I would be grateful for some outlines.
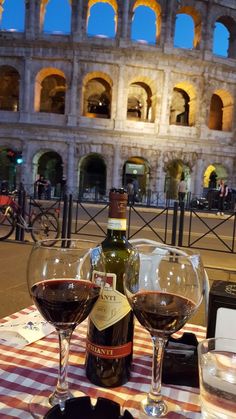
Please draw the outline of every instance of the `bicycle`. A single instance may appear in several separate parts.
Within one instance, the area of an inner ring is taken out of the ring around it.
[[[28,222],[26,220],[22,215],[22,210],[21,206],[17,203],[14,196],[4,195],[0,195],[0,241],[4,240],[11,236],[17,226],[18,226],[26,231],[31,233],[32,239],[36,242],[40,240],[49,239],[55,240],[59,237],[60,233],[60,225],[58,217],[54,214],[48,209],[44,209],[40,204],[35,201],[35,205],[40,211],[36,216],[34,212],[30,213],[25,212]],[[50,244],[53,245],[54,241]]]

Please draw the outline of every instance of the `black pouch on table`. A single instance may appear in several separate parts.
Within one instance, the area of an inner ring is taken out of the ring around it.
[[[170,338],[167,345],[165,349],[163,366],[162,377],[162,384],[170,384],[194,387],[199,387],[198,363],[198,359],[197,350],[198,342],[196,337],[193,333],[189,333],[185,332],[180,339]]]

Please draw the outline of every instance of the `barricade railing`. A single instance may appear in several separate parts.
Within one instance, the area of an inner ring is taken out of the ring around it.
[[[144,237],[148,237],[166,244],[176,246],[180,246],[204,250],[210,250],[231,253],[236,253],[235,241],[236,229],[236,214],[231,212],[227,213],[222,217],[215,214],[190,209],[186,209],[185,204],[175,201],[173,206],[169,207],[153,209],[143,208],[135,204],[128,206],[127,231],[127,239]],[[74,200],[72,195],[65,194],[63,201],[50,201],[46,202],[40,201],[27,197],[23,189],[18,192],[18,202],[21,209],[21,214],[24,218],[26,205],[41,212],[43,208],[56,211],[60,217],[61,225],[61,238],[69,238],[73,235],[80,236],[89,236],[103,239],[106,234],[106,229],[108,206],[108,202],[96,204],[85,203],[78,200]],[[19,241],[24,241],[24,229],[17,225],[15,239]]]

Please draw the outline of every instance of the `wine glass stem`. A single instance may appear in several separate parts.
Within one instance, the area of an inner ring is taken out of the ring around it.
[[[148,396],[150,400],[151,400],[158,403],[161,399],[161,392],[162,372],[162,368],[164,355],[164,351],[166,343],[166,340],[159,337],[153,336],[152,335],[153,351],[152,372],[152,379],[150,391]]]
[[[61,410],[64,410],[65,401],[71,397],[71,393],[69,391],[68,383],[67,379],[68,365],[69,352],[71,335],[72,335],[73,329],[69,329],[65,330],[57,330],[59,341],[59,364],[58,379],[56,388],[54,392],[50,398],[50,404],[54,405],[59,403]]]

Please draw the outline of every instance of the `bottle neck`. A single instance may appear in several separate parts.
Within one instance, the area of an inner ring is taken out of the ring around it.
[[[127,223],[126,218],[114,218],[110,217],[108,218],[107,231],[107,237],[114,237],[122,239],[122,238],[126,238],[126,225]]]
[[[109,229],[108,227],[107,232],[107,236],[108,240],[109,238],[113,239],[115,238],[119,240],[126,239],[126,230],[119,230]]]

